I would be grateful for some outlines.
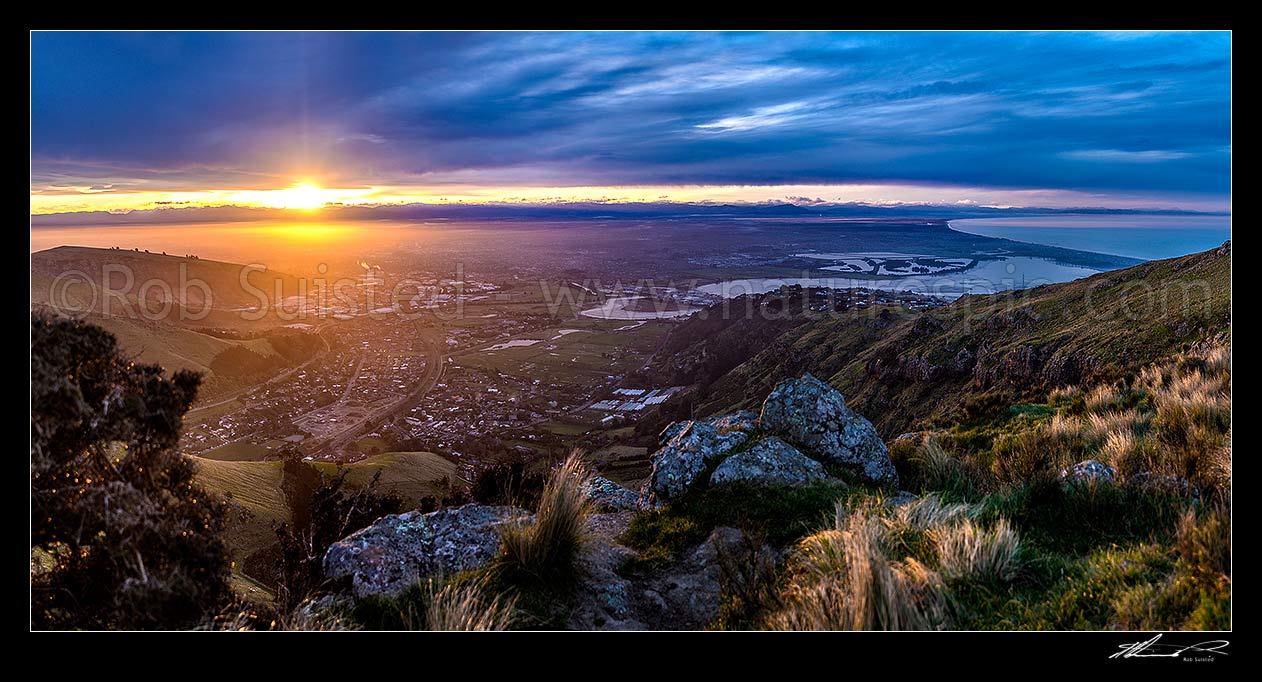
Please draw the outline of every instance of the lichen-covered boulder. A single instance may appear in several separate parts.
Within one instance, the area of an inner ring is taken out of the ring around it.
[[[707,424],[715,428],[718,433],[724,434],[736,431],[751,433],[757,430],[759,415],[753,411],[743,410],[734,413],[716,416],[706,420]]]
[[[1060,472],[1060,478],[1067,483],[1102,483],[1109,484],[1115,482],[1117,478],[1117,472],[1115,468],[1094,460],[1085,460],[1064,469]]]
[[[758,413],[746,410],[733,413],[715,416],[701,421],[705,424],[712,427],[720,434],[725,434],[736,431],[752,433],[758,429]],[[658,439],[660,446],[666,444],[691,424],[693,422],[685,420],[673,422],[665,427],[659,434]]]
[[[807,452],[817,460],[843,465],[859,476],[872,482],[894,486],[898,485],[898,476],[884,443],[870,421],[846,407],[842,393],[809,374],[805,374],[801,379],[787,379],[778,384],[764,402],[759,422],[763,431],[780,437]]]
[[[616,512],[636,509],[638,502],[638,494],[606,478],[599,476],[594,476],[586,486],[584,490],[594,510],[598,512]]]
[[[778,437],[771,436],[761,440],[749,449],[729,457],[720,464],[711,475],[710,485],[719,485],[739,481],[770,485],[788,485],[803,484],[829,477],[822,464],[809,458]]]
[[[709,465],[724,458],[743,444],[750,436],[742,431],[733,431],[721,434],[712,426],[702,422],[693,421],[688,423],[666,445],[652,455],[652,470],[640,495],[639,506],[643,508],[651,508],[665,501],[676,499],[689,490]]]
[[[691,421],[676,421],[669,424],[658,434],[658,441],[659,445],[664,446],[692,423]]]
[[[326,576],[334,580],[349,579],[352,592],[357,599],[373,595],[396,596],[425,577],[453,573],[482,566],[496,555],[499,545],[499,527],[515,519],[529,519],[529,513],[514,507],[469,504],[424,514],[415,512],[384,516],[369,526],[333,544],[324,555],[323,564]]]
[[[1156,489],[1183,495],[1199,496],[1199,491],[1185,478],[1171,474],[1159,474],[1148,471],[1134,473],[1125,480],[1128,484]]]

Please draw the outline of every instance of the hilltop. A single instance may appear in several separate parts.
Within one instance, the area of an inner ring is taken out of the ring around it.
[[[297,292],[298,280],[289,274],[257,270],[241,264],[141,251],[64,246],[31,254],[31,308],[47,309],[84,318],[114,334],[122,349],[140,362],[161,365],[168,373],[188,368],[204,375],[199,397],[204,403],[245,388],[310,358],[324,343],[316,335],[285,327],[273,315],[256,320],[241,313],[260,306],[259,292]],[[242,286],[241,274],[256,291]],[[114,293],[104,292],[105,280]]]
[[[31,254],[31,290],[33,303],[61,303],[49,300],[65,291],[76,310],[101,310],[100,293],[92,301],[85,286],[65,288],[65,273],[76,273],[74,282],[82,285],[84,275],[99,288],[108,276],[110,288],[126,296],[132,306],[142,294],[152,304],[150,309],[157,310],[162,300],[170,300],[172,305],[185,308],[194,317],[204,312],[207,301],[220,312],[241,308],[256,309],[261,305],[260,294],[273,301],[278,290],[288,296],[298,292],[298,280],[292,275],[240,264],[199,258],[194,255],[177,255],[144,251],[73,246],[60,246]],[[210,316],[196,321],[196,325],[213,326],[217,320],[213,311]],[[170,291],[159,285],[142,289],[143,284],[151,281],[163,282]],[[181,282],[203,281],[207,287],[193,285],[182,287]],[[180,319],[178,307],[168,317],[173,320]],[[114,299],[112,306],[122,308],[123,302]],[[243,286],[242,275],[249,287]]]

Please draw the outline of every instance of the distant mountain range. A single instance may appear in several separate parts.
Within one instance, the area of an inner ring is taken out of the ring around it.
[[[321,209],[321,219],[332,221],[422,220],[557,220],[603,218],[677,218],[706,216],[733,218],[853,217],[858,218],[924,218],[951,219],[1070,214],[1127,215],[1133,214],[1180,215],[1210,215],[1191,211],[1110,209],[1089,207],[1066,209],[1036,208],[1001,208],[984,206],[911,204],[882,205],[862,203],[812,204],[778,203],[732,204],[652,202],[596,203],[595,202],[537,204],[513,203],[468,203],[338,206],[327,206]],[[204,207],[175,206],[118,213],[101,211],[31,215],[32,228],[58,226],[237,222],[293,219],[294,213],[288,210],[234,206]]]

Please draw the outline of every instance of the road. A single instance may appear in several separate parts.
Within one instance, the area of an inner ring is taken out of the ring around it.
[[[372,421],[386,420],[394,417],[413,406],[430,391],[441,379],[444,369],[446,358],[436,340],[426,336],[422,342],[425,347],[426,357],[426,373],[408,395],[388,405],[370,412],[362,418],[352,423],[337,433],[304,445],[312,454],[329,455],[339,455],[345,453],[361,433],[363,424]]]
[[[324,351],[316,354],[306,362],[286,370],[270,378],[261,384],[254,384],[231,392],[226,396],[212,403],[201,405],[191,409],[185,414],[185,418],[200,412],[233,402],[247,393],[285,379],[297,372],[307,367],[322,357],[323,353],[327,353],[330,349],[329,343],[318,328],[316,333],[324,344]]]

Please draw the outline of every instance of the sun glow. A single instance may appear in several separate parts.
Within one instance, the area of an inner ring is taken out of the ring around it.
[[[287,189],[270,191],[263,200],[263,205],[272,208],[311,210],[319,208],[328,203],[337,201],[342,194],[334,190],[325,190],[311,183],[301,183]]]

